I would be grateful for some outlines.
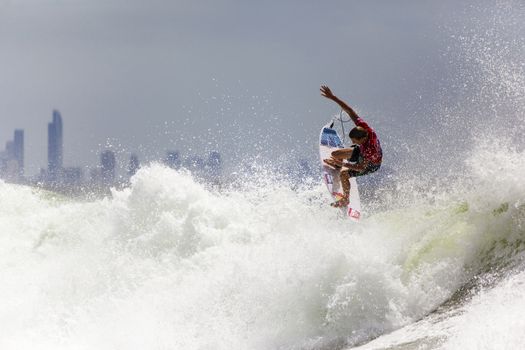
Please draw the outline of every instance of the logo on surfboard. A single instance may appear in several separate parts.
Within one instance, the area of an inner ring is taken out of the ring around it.
[[[325,175],[325,183],[328,184],[332,185],[333,184],[333,180],[331,175],[327,173],[323,174]]]
[[[360,211],[358,211],[350,207],[348,209],[348,216],[354,219],[359,220],[361,215]]]

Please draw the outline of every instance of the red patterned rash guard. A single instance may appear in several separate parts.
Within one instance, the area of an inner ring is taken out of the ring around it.
[[[382,160],[382,151],[380,143],[376,133],[364,120],[358,117],[355,124],[365,129],[368,133],[368,138],[365,143],[360,145],[360,152],[364,159],[368,161],[373,165],[377,165],[381,164]]]

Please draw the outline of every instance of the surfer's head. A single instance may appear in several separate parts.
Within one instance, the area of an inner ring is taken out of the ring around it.
[[[356,126],[349,132],[349,136],[353,143],[355,144],[359,144],[359,145],[365,142],[368,136],[368,132],[362,127],[358,126]]]

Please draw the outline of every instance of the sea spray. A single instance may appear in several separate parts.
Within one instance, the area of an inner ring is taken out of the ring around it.
[[[322,186],[298,189],[270,177],[245,189],[212,190],[196,182],[189,173],[154,165],[140,170],[129,188],[113,192],[111,197],[94,201],[57,200],[44,193],[24,187],[2,184],[3,203],[21,201],[17,210],[7,208],[0,213],[3,230],[1,267],[5,285],[0,294],[2,301],[2,321],[8,331],[0,341],[2,348],[95,348],[200,348],[229,349],[319,348],[357,344],[417,320],[446,302],[461,286],[483,269],[483,252],[489,252],[496,242],[509,238],[508,222],[515,212],[513,203],[497,217],[492,213],[499,208],[488,204],[479,212],[476,203],[467,198],[468,207],[461,203],[415,205],[399,202],[399,207],[369,216],[359,225],[344,220],[327,205],[329,198]]]

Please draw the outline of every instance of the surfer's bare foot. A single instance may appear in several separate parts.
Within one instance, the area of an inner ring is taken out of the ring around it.
[[[330,159],[324,159],[323,162],[327,165],[331,167],[336,169],[340,169],[342,166],[343,165],[342,162],[334,160],[333,158],[328,158]]]
[[[342,198],[330,204],[333,208],[334,207],[338,208],[347,206],[349,203],[349,202],[348,198]]]

